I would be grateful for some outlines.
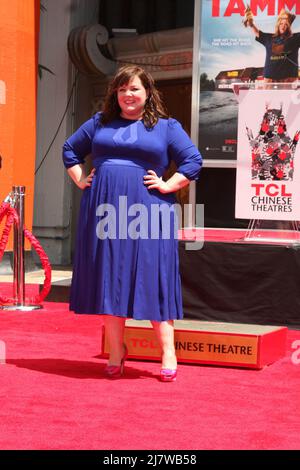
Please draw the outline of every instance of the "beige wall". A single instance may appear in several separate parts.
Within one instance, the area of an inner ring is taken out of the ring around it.
[[[39,55],[39,63],[53,71],[54,75],[44,71],[43,76],[38,85],[37,136],[37,148],[36,167],[38,167],[50,144],[57,130],[64,113],[70,92],[75,76],[75,69],[71,64],[68,56],[67,41],[69,33],[74,27],[91,23],[97,21],[99,0],[42,0],[47,11],[41,12]],[[61,156],[63,143],[76,127],[77,123],[73,122],[72,116],[76,103],[77,92],[75,92],[72,99],[66,116],[47,156],[37,174],[35,180],[34,233],[41,242],[49,257],[52,264],[68,264],[71,260],[71,207],[73,184],[69,179],[63,166]],[[86,104],[89,108],[88,98]]]

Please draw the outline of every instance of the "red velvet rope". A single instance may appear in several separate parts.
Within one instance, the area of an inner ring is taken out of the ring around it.
[[[18,216],[9,203],[3,202],[0,207],[0,224],[2,220],[6,215],[6,222],[0,241],[0,263],[4,253],[5,248],[7,244],[11,228],[14,222],[18,220]],[[14,302],[14,299],[11,299],[0,294],[0,303],[5,304]]]
[[[43,287],[39,294],[30,299],[26,299],[26,303],[35,305],[37,304],[41,304],[48,294],[51,288],[51,266],[48,257],[38,241],[30,231],[24,227],[24,236],[30,241],[31,245],[39,255],[45,276]],[[18,215],[14,208],[9,203],[3,202],[0,206],[0,225],[3,218],[6,216],[6,222],[0,241],[0,262],[1,262],[8,240],[11,228],[14,222],[18,222]],[[0,304],[14,304],[16,299],[6,297],[0,294]]]

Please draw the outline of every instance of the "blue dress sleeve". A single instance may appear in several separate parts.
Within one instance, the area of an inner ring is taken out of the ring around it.
[[[70,168],[75,165],[79,164],[83,164],[87,155],[91,153],[92,147],[92,143],[96,128],[99,124],[100,114],[96,113],[92,118],[87,121],[73,134],[67,139],[63,146],[63,163],[66,168]]]
[[[193,143],[178,121],[174,119],[168,119],[168,155],[175,163],[177,167],[177,172],[182,174],[190,180],[197,180],[202,166],[202,158],[200,153],[196,146]]]
[[[259,35],[255,37],[255,40],[265,46],[266,46],[269,41],[271,40],[272,36],[272,34],[270,33],[266,33],[259,30]]]

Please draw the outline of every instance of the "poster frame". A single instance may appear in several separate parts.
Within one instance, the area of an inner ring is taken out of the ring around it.
[[[202,0],[194,0],[194,25],[193,48],[193,57],[192,80],[192,94],[191,117],[191,137],[194,143],[198,146],[200,137],[199,132],[199,121],[200,99],[200,81],[201,69],[200,65],[201,53],[201,36],[202,4]],[[203,166],[209,168],[236,168],[236,159],[203,159]],[[195,203],[195,195],[196,193],[195,184],[192,184],[190,190],[190,203]]]

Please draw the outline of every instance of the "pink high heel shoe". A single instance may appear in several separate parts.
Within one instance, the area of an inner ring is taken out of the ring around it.
[[[160,380],[163,382],[172,382],[176,381],[177,375],[177,369],[172,369],[162,368],[160,371]]]
[[[105,369],[104,370],[106,377],[112,379],[118,379],[122,377],[124,373],[124,369],[125,361],[128,355],[128,350],[126,345],[124,343],[124,353],[119,366],[113,365],[107,365]]]

